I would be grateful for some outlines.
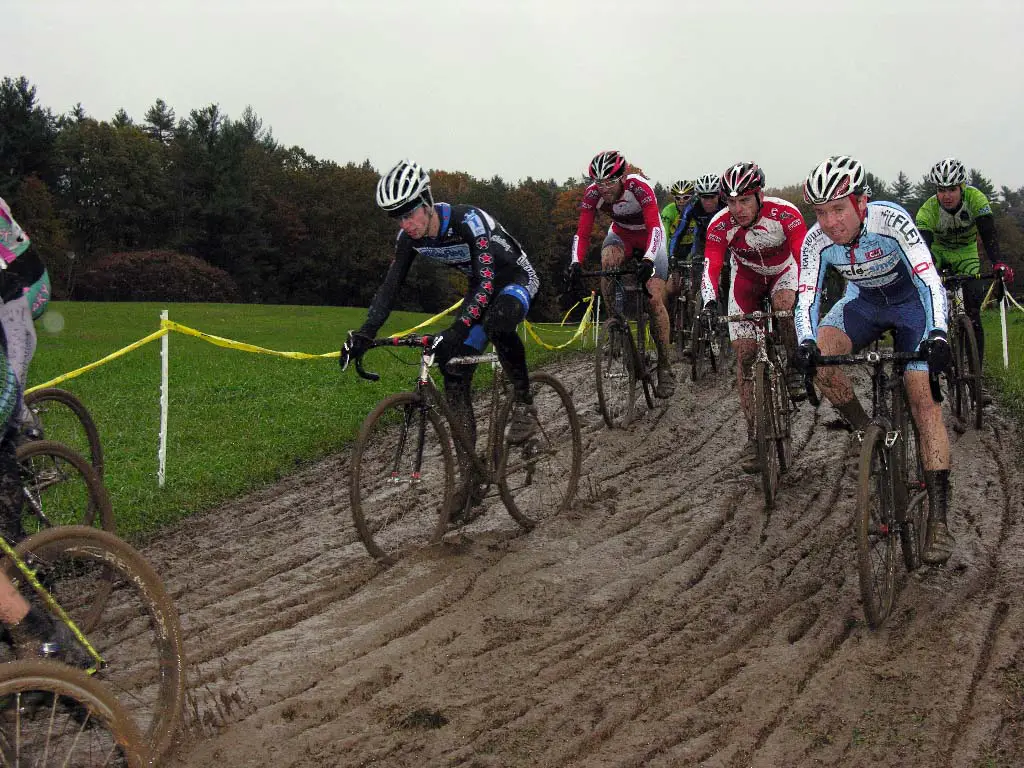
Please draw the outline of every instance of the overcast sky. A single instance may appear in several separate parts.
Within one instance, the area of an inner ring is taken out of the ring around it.
[[[764,168],[769,185],[797,184],[811,167],[832,153],[852,154],[888,182],[902,169],[915,181],[936,161],[950,154],[1014,189],[1024,184],[1024,2],[1017,0],[854,0],[833,3],[809,0],[525,0],[502,2],[495,0],[123,0],[0,0],[6,35],[0,54],[0,74],[28,77],[42,104],[62,113],[80,101],[91,116],[107,120],[122,106],[137,122],[159,96],[181,116],[214,101],[233,118],[251,104],[278,140],[340,163],[369,161],[381,171],[406,155],[433,169],[464,170],[479,177],[578,179],[597,150],[617,148],[655,180],[668,184],[752,158]]]

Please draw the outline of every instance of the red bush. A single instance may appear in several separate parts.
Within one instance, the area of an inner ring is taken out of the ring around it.
[[[237,285],[228,273],[195,257],[165,250],[117,253],[101,258],[79,276],[74,287],[74,298],[79,300],[102,301],[238,302],[240,295]]]

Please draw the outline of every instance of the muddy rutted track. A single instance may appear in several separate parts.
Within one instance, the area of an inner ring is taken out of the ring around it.
[[[737,470],[742,420],[725,377],[699,393],[683,380],[672,403],[624,432],[608,432],[595,409],[589,358],[563,363],[555,372],[574,390],[583,428],[584,470],[576,509],[522,535],[495,498],[487,514],[436,552],[422,552],[387,570],[376,567],[356,540],[348,513],[345,457],[331,459],[165,535],[145,550],[178,600],[191,659],[190,726],[176,752],[175,765],[587,766],[980,765],[1024,764],[1024,567],[1024,520],[1018,436],[1007,423],[954,437],[956,553],[946,568],[908,576],[891,621],[878,633],[866,629],[859,604],[852,526],[855,460],[846,456],[847,436],[822,427],[831,414],[802,407],[795,424],[795,466],[785,478],[777,510],[766,516],[757,479]]]

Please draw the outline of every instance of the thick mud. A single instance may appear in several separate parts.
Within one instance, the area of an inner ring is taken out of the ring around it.
[[[576,358],[552,369],[572,390],[583,425],[583,474],[575,508],[523,534],[493,496],[486,515],[433,550],[417,552],[389,568],[378,567],[355,537],[348,504],[346,455],[333,458],[170,531],[144,549],[179,605],[190,661],[189,720],[170,763],[176,766],[729,766],[1024,766],[1024,519],[1020,437],[995,406],[983,431],[952,432],[954,461],[952,529],[958,546],[948,565],[905,574],[894,613],[879,631],[867,628],[860,605],[853,527],[856,465],[848,434],[826,428],[832,409],[802,406],[795,421],[794,466],[784,479],[776,509],[766,515],[758,476],[744,475],[736,464],[745,434],[733,383],[722,374],[696,389],[681,372],[676,396],[624,431],[609,431],[596,411],[591,358]]]

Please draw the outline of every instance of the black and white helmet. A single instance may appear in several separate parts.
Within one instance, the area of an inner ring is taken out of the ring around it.
[[[830,157],[813,169],[805,180],[803,191],[806,202],[813,205],[821,205],[831,201],[838,200],[854,194],[859,195],[865,193],[866,183],[866,175],[862,165],[852,157],[840,155]]]
[[[961,185],[965,183],[967,179],[967,173],[963,164],[955,158],[950,157],[940,161],[933,166],[929,174],[929,180],[937,186],[944,187],[951,187]]]
[[[402,160],[381,177],[376,187],[376,204],[393,217],[403,216],[421,205],[433,206],[433,200],[430,188],[430,177],[417,163],[406,160]]]
[[[694,185],[695,192],[698,196],[717,195],[720,193],[720,175],[713,173],[709,173],[700,176],[695,180]]]

